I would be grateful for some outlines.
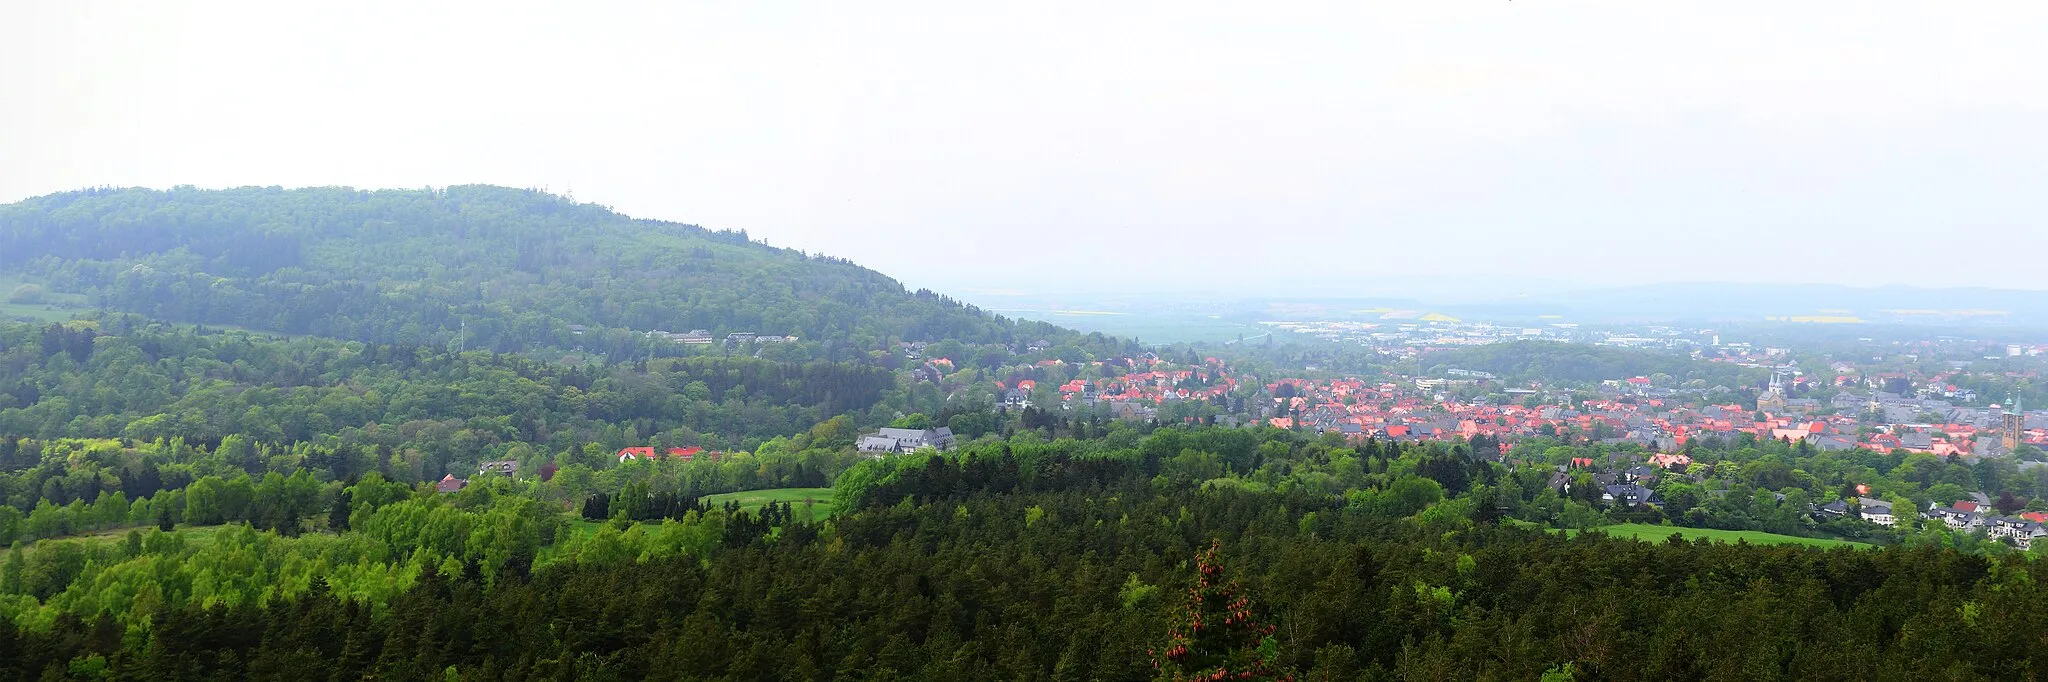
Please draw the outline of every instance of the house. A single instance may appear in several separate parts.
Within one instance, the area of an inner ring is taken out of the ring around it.
[[[1653,481],[1658,477],[1660,470],[1646,465],[1637,465],[1626,469],[1623,473],[1626,480],[1632,483],[1646,480]]]
[[[1858,411],[1867,407],[1871,401],[1869,396],[1860,395],[1844,392],[1838,394],[1830,400],[1830,405],[1837,410],[1850,411]]]
[[[1630,507],[1647,504],[1661,504],[1662,501],[1654,490],[1638,485],[1630,483],[1609,485],[1605,486],[1602,498],[1603,502],[1615,503]]]
[[[1770,439],[1796,443],[1813,438],[1816,434],[1805,428],[1772,428],[1770,434]]]
[[[1692,458],[1687,455],[1682,454],[1654,454],[1649,459],[1649,465],[1662,469],[1683,471],[1692,464]]]
[[[2034,540],[2048,535],[2048,528],[2044,528],[2043,524],[2019,518],[2001,517],[1989,517],[1984,524],[1987,536],[1994,539],[2004,539],[2009,540],[2020,549],[2029,549]]]
[[[1856,447],[1856,442],[1850,439],[1838,436],[1820,436],[1811,441],[1819,450],[1831,452],[1845,451]]]
[[[1546,483],[1548,487],[1559,492],[1561,494],[1568,494],[1571,477],[1569,473],[1560,465],[1549,478]]]
[[[708,458],[716,458],[719,453],[706,453],[702,447],[693,446],[684,448],[669,448],[662,454],[669,458],[687,462],[691,461],[701,454]],[[657,449],[652,447],[628,447],[620,450],[617,454],[620,463],[633,459],[653,460],[657,458]]]
[[[858,448],[861,452],[878,454],[883,453],[893,453],[906,454],[927,447],[942,451],[949,450],[953,447],[955,438],[950,428],[940,427],[933,429],[882,428],[877,432],[863,436],[858,442]]]
[[[452,474],[446,474],[443,479],[435,484],[437,492],[442,493],[453,493],[462,490],[467,485],[467,480],[455,478]]]
[[[1970,509],[1964,509],[1957,507],[1943,507],[1930,502],[1929,509],[1923,514],[1923,518],[1930,520],[1939,520],[1951,529],[1967,532],[1973,531],[1981,527],[1981,518],[1975,509],[1975,505],[1971,503],[1961,503],[1970,505]]]
[[[1112,402],[1110,409],[1112,417],[1125,421],[1147,421],[1156,418],[1156,409],[1131,402]],[[1285,425],[1273,424],[1281,428],[1292,428],[1292,419],[1287,419]],[[1282,421],[1276,417],[1275,422]]]
[[[1020,409],[1031,406],[1030,392],[1020,387],[1007,389],[1004,394],[1003,401],[1003,406],[1010,409]]]
[[[506,476],[516,475],[519,465],[517,460],[507,459],[508,460],[482,461],[479,466],[479,475],[496,474]]]
[[[1896,523],[1891,504],[1886,501],[1879,499],[1859,497],[1857,502],[1861,505],[1860,514],[1861,519],[1867,522],[1886,527],[1893,527]]]
[[[1846,502],[1841,500],[1836,500],[1820,506],[1816,510],[1817,514],[1822,517],[1831,519],[1845,517],[1848,512],[1848,507]]]

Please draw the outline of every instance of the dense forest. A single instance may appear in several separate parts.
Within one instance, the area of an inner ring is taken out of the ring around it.
[[[901,396],[892,371],[864,363],[780,362],[748,357],[676,357],[611,364],[542,362],[521,355],[306,338],[279,340],[238,333],[210,333],[118,316],[107,321],[38,325],[0,322],[0,434],[15,437],[125,438],[143,442],[175,438],[210,446],[232,436],[279,446],[312,443],[418,453],[421,476],[438,477],[449,464],[517,456],[515,445],[546,453],[574,450],[593,443],[612,448],[651,443],[735,448],[802,431],[840,414],[881,423],[889,416],[862,417],[889,396]]]
[[[640,513],[658,496],[693,494],[674,476],[613,481],[604,511],[567,512],[534,476],[483,480],[456,494],[393,483],[374,475],[328,493],[329,507],[289,533],[240,525],[138,529],[106,540],[49,541],[10,550],[0,569],[0,676],[51,679],[190,679],[303,677],[309,670],[331,679],[1278,679],[2009,679],[2039,676],[2048,661],[2033,649],[2048,612],[2040,565],[2027,554],[1981,555],[1934,547],[1826,550],[1563,535],[1509,522],[1525,505],[1507,469],[1462,447],[1353,444],[1278,431],[1180,427],[1047,441],[1039,431],[980,441],[953,453],[860,460],[836,478],[837,515],[816,524],[784,503],[746,511],[731,505],[671,504],[667,519]]]
[[[541,347],[589,348],[621,360],[652,351],[646,332],[708,330],[720,341],[730,332],[799,337],[784,353],[800,359],[856,360],[899,339],[1018,345],[1040,341],[1110,344],[1105,337],[1085,338],[1052,325],[1003,319],[928,291],[908,291],[896,281],[846,261],[753,243],[744,232],[713,231],[690,225],[628,218],[602,207],[536,191],[487,186],[461,186],[442,189],[361,191],[346,188],[130,189],[87,190],[46,196],[0,207],[0,273],[17,272],[39,280],[50,292],[85,296],[92,306],[169,320],[411,346],[448,344],[460,334],[467,347],[509,352]]]

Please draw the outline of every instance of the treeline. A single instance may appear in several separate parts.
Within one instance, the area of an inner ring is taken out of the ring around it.
[[[380,461],[376,448],[302,443],[280,449],[232,435],[211,450],[180,440],[125,444],[117,440],[0,440],[0,545],[129,526],[209,525],[244,522],[289,535],[305,530],[347,528],[346,519],[323,526],[317,516],[331,509],[344,486],[359,480],[389,481],[398,487],[429,489],[436,477],[419,477],[417,464],[398,452]],[[853,429],[841,418],[827,421],[794,438],[773,438],[750,452],[732,452],[693,461],[617,462],[610,451],[596,444],[560,453],[530,452],[516,479],[534,484],[525,495],[562,510],[598,494],[617,497],[637,490],[640,496],[687,493],[690,497],[763,488],[823,486],[865,456],[850,450]],[[476,482],[495,478],[470,468],[460,473]],[[690,503],[664,513],[633,518],[676,517]]]
[[[307,526],[307,517],[330,508],[337,484],[322,484],[303,470],[288,477],[272,471],[257,478],[242,474],[227,478],[205,476],[183,487],[132,498],[118,490],[96,496],[76,498],[65,504],[55,504],[45,496],[26,514],[13,505],[0,506],[0,544],[64,537],[84,532],[131,527],[154,526],[167,531],[179,524],[212,525],[239,523],[289,536],[299,535]]]
[[[494,679],[547,677],[719,679],[1156,679],[1155,661],[1189,677],[1250,672],[1301,679],[2020,679],[2048,674],[2048,661],[2031,642],[2048,629],[2048,574],[2027,556],[1984,557],[1931,548],[1831,550],[1565,536],[1493,521],[1502,471],[1453,448],[1353,446],[1267,430],[1226,436],[1207,429],[1166,429],[1133,442],[1012,440],[937,458],[900,457],[862,465],[841,480],[842,498],[858,502],[825,525],[713,509],[658,523],[605,522],[590,534],[568,532],[559,512],[539,512],[517,481],[378,502],[382,485],[353,493],[360,517],[348,534],[290,539],[238,528],[207,543],[143,530],[124,543],[92,544],[69,586],[33,604],[8,591],[9,624],[0,626],[0,677],[197,679],[278,677]],[[0,590],[18,576],[44,576],[45,546],[0,566]],[[1225,638],[1188,630],[1205,610],[1208,624],[1248,624]]]
[[[361,191],[343,188],[195,190],[101,189],[55,194],[0,207],[0,271],[28,272],[58,291],[89,296],[94,305],[156,318],[410,346],[451,344],[465,325],[467,347],[513,353],[538,346],[591,349],[619,360],[642,356],[660,344],[642,334],[648,330],[742,332],[801,337],[784,359],[857,360],[898,340],[956,339],[970,343],[1026,344],[1038,339],[1087,339],[1048,324],[1009,320],[927,291],[910,292],[895,280],[844,261],[753,243],[744,232],[716,232],[689,225],[629,218],[601,207],[535,191],[461,185],[444,189]]]
[[[237,333],[203,334],[123,316],[100,323],[33,325],[0,322],[0,438],[124,438],[141,442],[175,439],[210,446],[232,437],[279,445],[320,441],[333,451],[362,447],[378,467],[394,456],[418,460],[412,475],[438,477],[454,464],[521,456],[519,450],[568,451],[594,442],[613,448],[660,439],[673,446],[702,444],[732,450],[776,436],[799,433],[838,414],[885,422],[864,412],[899,392],[888,369],[853,363],[785,363],[741,357],[662,358],[606,365],[547,363],[526,356],[303,338],[277,341]],[[343,478],[367,470],[356,466],[335,472]]]
[[[1517,341],[1430,352],[1417,359],[1422,372],[1433,374],[1452,368],[1489,372],[1509,381],[1559,381],[1587,383],[1661,374],[1669,376],[1677,383],[1699,381],[1701,389],[1716,386],[1736,388],[1761,384],[1768,376],[1761,371],[1728,364],[1707,362],[1668,352],[1603,347],[1587,344],[1538,341]]]

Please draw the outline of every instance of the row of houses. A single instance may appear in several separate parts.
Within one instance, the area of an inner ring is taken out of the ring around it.
[[[689,345],[709,345],[715,343],[717,339],[709,330],[697,329],[681,333],[656,330],[647,332],[648,337]],[[764,343],[776,343],[793,342],[797,340],[796,336],[763,335],[750,332],[732,332],[725,336],[725,342],[728,346],[749,344],[757,342]]]
[[[1964,500],[1949,506],[1941,506],[1930,503],[1929,508],[1922,513],[1922,517],[1930,521],[1939,520],[1953,530],[1969,533],[1983,531],[1987,537],[1994,539],[2009,539],[2019,548],[2027,550],[2035,539],[2048,536],[2048,514],[2037,512],[2024,512],[2014,517],[1991,515],[1989,505],[1975,500]]]

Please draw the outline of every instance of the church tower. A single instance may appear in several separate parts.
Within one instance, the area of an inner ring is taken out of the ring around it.
[[[2023,408],[2019,401],[2015,399],[2012,409],[2003,414],[2003,422],[2001,432],[2001,443],[2007,453],[2016,452],[2018,448],[2023,442],[2023,435],[2025,418]]]

